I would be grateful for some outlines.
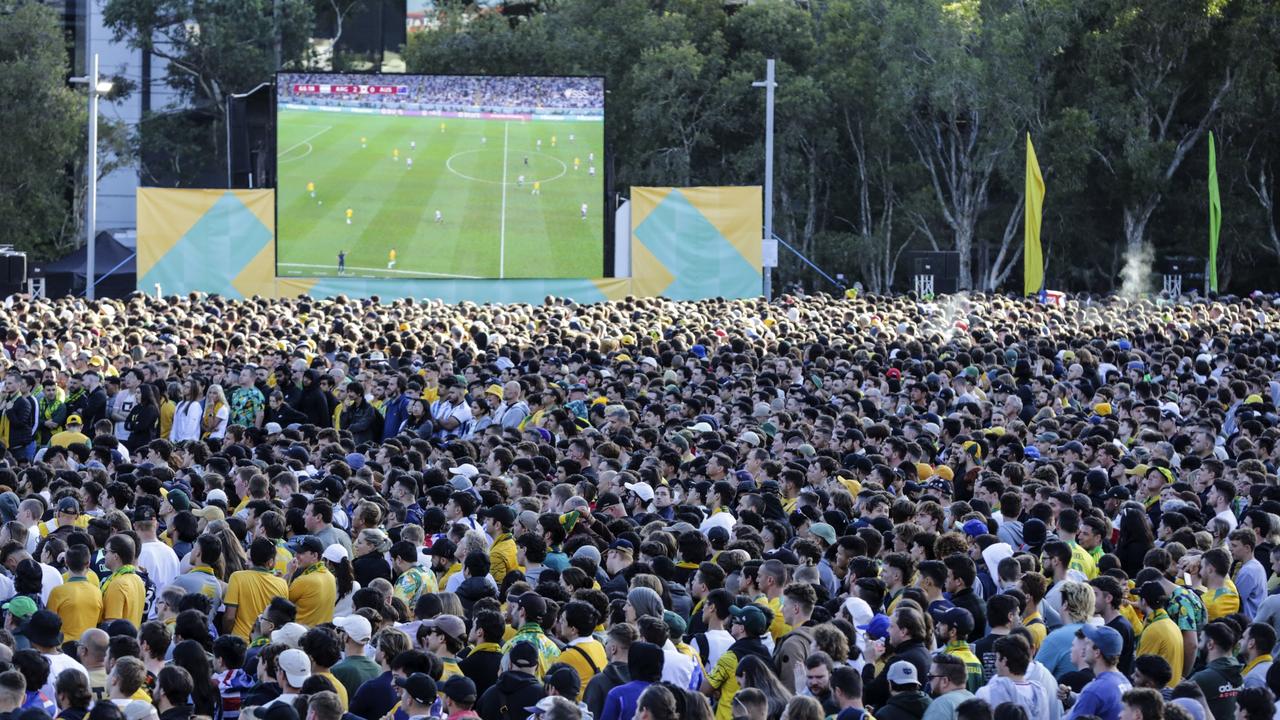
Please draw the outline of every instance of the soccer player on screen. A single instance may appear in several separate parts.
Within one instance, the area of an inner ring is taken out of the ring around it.
[[[399,152],[398,148],[394,148],[393,151],[393,160],[398,162],[399,158]]]
[[[413,164],[413,160],[410,156],[410,158],[406,158],[406,165],[407,169],[411,169]]]
[[[540,195],[540,181],[534,181],[531,195]]]
[[[554,135],[552,135],[550,140],[550,144],[552,148],[556,147],[557,143],[557,137]]]
[[[587,218],[588,207],[587,203],[582,203],[580,210],[580,220],[586,220]]]
[[[590,165],[588,172],[588,175],[592,177],[596,175],[596,169],[594,165]]]
[[[588,162],[594,162],[594,152],[589,152],[588,158]]]
[[[315,190],[315,186],[314,182],[308,182],[306,188],[311,198],[315,198],[316,196]]]
[[[435,214],[434,222],[438,224],[444,223],[443,222],[442,212],[436,209]]]
[[[439,128],[440,126],[440,133],[444,133],[446,129],[446,124],[443,122],[441,122]]]
[[[412,140],[411,139],[410,145],[411,149],[416,149],[416,141]]]
[[[579,157],[575,157],[573,160],[573,165],[574,171],[579,170],[580,166],[580,162],[581,162]]]
[[[542,140],[540,138],[536,140],[536,147],[539,151],[540,149],[542,144]]]
[[[338,261],[338,267],[337,271],[339,275],[344,274],[345,270],[345,261],[346,255],[345,250],[340,250],[337,255]]]
[[[397,252],[393,247],[389,252],[388,258],[389,260],[387,267],[389,270],[394,268],[396,264],[396,260]]]
[[[519,175],[517,179],[517,186],[519,187],[523,187],[524,181],[524,175]]]
[[[574,141],[575,139],[575,134],[571,133],[568,138],[570,142]]]
[[[350,225],[352,222],[353,210],[349,207],[345,212],[346,220],[346,224]]]
[[[529,167],[529,159],[527,155],[526,154],[523,158],[523,165],[527,167],[528,165]]]
[[[363,136],[360,139],[362,149],[368,148],[367,147],[367,138]]]

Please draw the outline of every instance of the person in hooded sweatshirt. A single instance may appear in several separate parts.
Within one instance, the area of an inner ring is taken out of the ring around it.
[[[985,701],[994,708],[1002,703],[1012,702],[1025,708],[1029,720],[1049,720],[1051,716],[1050,691],[1039,683],[1028,680],[1026,674],[1032,659],[1030,645],[1021,635],[1012,634],[997,640],[994,646],[996,654],[996,675],[976,693],[977,698]],[[884,720],[877,712],[877,719]]]
[[[607,632],[607,640],[605,647],[608,661],[605,667],[590,679],[583,694],[583,701],[594,718],[601,717],[606,698],[611,690],[630,681],[631,677],[628,662],[630,648],[639,638],[637,629],[631,624],[622,623],[611,626]]]
[[[1242,665],[1234,655],[1234,649],[1239,639],[1234,629],[1226,622],[1214,621],[1207,625],[1201,635],[1206,659],[1206,667],[1190,676],[1190,680],[1198,685],[1203,692],[1209,709],[1215,718],[1231,718],[1235,716],[1237,694],[1243,686]]]
[[[873,711],[877,720],[921,720],[931,703],[929,696],[922,691],[917,668],[910,661],[900,660],[890,665],[886,674],[891,694],[887,702]]]
[[[664,662],[663,648],[650,642],[636,642],[631,645],[628,655],[628,663],[631,673],[631,681],[618,686],[608,692],[601,714],[596,716],[600,720],[632,720],[635,716],[639,698],[645,689],[661,680]]]
[[[495,684],[485,691],[474,708],[477,714],[490,720],[523,720],[527,715],[525,708],[534,705],[545,696],[543,684],[536,675],[539,659],[538,650],[531,642],[516,642],[508,653],[509,669],[499,675]]]

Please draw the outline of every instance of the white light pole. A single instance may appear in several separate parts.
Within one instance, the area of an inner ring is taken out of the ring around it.
[[[772,248],[772,252],[765,252],[763,272],[764,295],[767,303],[772,301],[772,263],[776,263],[776,242],[773,231],[773,179],[774,95],[777,84],[775,80],[775,59],[767,59],[766,80],[752,83],[753,87],[762,87],[766,89],[765,169],[764,192],[764,246]]]
[[[97,138],[99,97],[112,92],[113,84],[109,81],[101,81],[99,73],[99,56],[95,52],[90,61],[89,75],[82,77],[76,77],[69,79],[72,84],[88,85],[89,91],[89,102],[87,196],[85,225],[87,254],[86,283],[86,299],[91,300],[95,299],[96,274],[96,247],[95,236],[98,168]]]

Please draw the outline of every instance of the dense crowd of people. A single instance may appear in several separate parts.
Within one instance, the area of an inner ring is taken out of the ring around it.
[[[366,74],[321,74],[287,74],[279,77],[277,90],[280,101],[326,105],[339,104],[361,106],[466,111],[484,109],[511,112],[519,108],[529,112],[554,109],[602,111],[604,106],[604,87],[599,78],[575,77],[526,77],[437,75],[433,76],[374,76]],[[408,87],[408,93],[378,93],[296,92],[296,85],[365,86],[379,84]]]
[[[237,720],[523,720],[1269,720],[1275,716],[1280,622],[1280,342],[1280,299],[1262,296],[1185,303],[1081,297],[1053,305],[997,296],[796,298],[684,302],[640,298],[590,306],[550,297],[541,306],[336,299],[146,298],[123,301],[10,297],[0,315],[0,354],[7,369],[0,401],[0,720]]]

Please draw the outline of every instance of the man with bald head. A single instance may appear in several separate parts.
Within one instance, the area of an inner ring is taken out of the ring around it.
[[[530,414],[530,409],[527,403],[523,399],[523,389],[518,381],[511,380],[505,383],[502,389],[503,394],[501,404],[497,407],[493,416],[503,428],[518,428]]]
[[[88,673],[90,681],[90,686],[96,701],[100,701],[107,697],[107,672],[105,666],[109,643],[109,636],[105,631],[97,628],[91,628],[84,631],[79,640],[79,646],[77,650],[78,659]]]

